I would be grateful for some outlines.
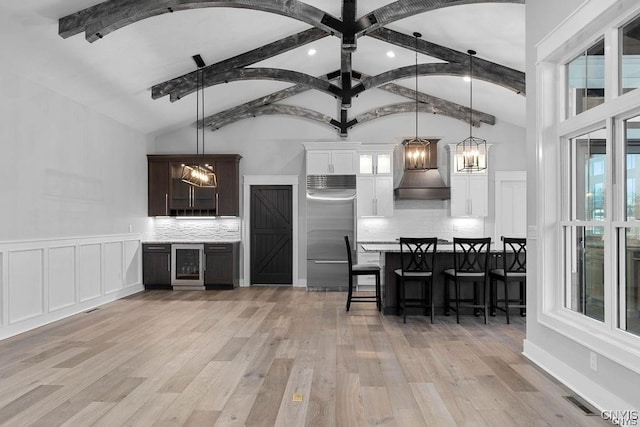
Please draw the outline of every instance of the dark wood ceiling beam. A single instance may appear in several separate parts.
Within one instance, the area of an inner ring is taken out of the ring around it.
[[[238,121],[249,118],[264,115],[285,115],[299,117],[311,120],[339,129],[338,122],[328,116],[313,110],[302,107],[294,106],[283,104],[271,104],[258,107],[251,110],[236,114],[236,115],[223,118],[215,122],[215,125],[212,125],[212,130],[216,130],[220,128]]]
[[[361,124],[383,117],[395,114],[399,114],[415,112],[416,108],[415,102],[408,102],[404,103],[400,103],[387,105],[375,108],[360,114],[353,119],[357,124]],[[422,113],[426,113],[439,114],[436,108],[431,104],[418,103],[418,111]]]
[[[341,53],[341,79],[342,91],[341,102],[342,108],[350,108],[352,100],[352,53],[343,50]]]
[[[343,26],[341,31],[342,35],[342,48],[343,52],[352,52],[356,50],[356,30],[355,26],[356,16],[356,0],[342,0],[342,22]]]
[[[353,87],[353,96],[373,87],[377,87],[390,82],[410,77],[415,77],[416,73],[416,67],[413,65],[395,69],[364,80],[360,84]],[[469,74],[469,68],[467,64],[453,63],[425,63],[423,64],[418,64],[417,71],[418,76],[439,75],[458,76],[462,77]],[[474,73],[473,77],[482,80],[498,85],[513,91],[519,94],[525,91],[524,83],[519,81],[513,81],[509,79],[482,68],[476,69],[474,66]]]
[[[453,102],[431,95],[416,91],[406,87],[392,83],[386,83],[377,88],[415,101],[417,93],[418,102],[432,105],[432,113],[448,116],[469,123],[469,108]],[[495,125],[495,116],[473,109],[472,112],[471,121],[474,126],[479,126],[481,122],[491,125]],[[359,77],[353,77],[359,80],[370,78],[371,77],[363,73],[353,72]]]
[[[324,31],[316,28],[312,28],[304,31],[268,44],[236,56],[202,68],[207,75],[213,75],[228,71],[232,69],[248,66],[323,38],[329,35]],[[175,92],[186,92],[195,88],[197,84],[198,71],[194,71],[153,86],[152,89],[152,98],[157,99]]]
[[[469,123],[470,119],[470,108],[430,95],[418,92],[418,98],[419,104],[425,104],[431,106],[431,113],[446,116]],[[416,99],[416,91],[397,84],[389,83],[377,88],[400,96]],[[471,125],[479,127],[481,122],[491,125],[495,125],[495,116],[473,109],[471,112]]]
[[[150,17],[183,10],[212,7],[224,7],[249,9],[277,14],[298,20],[329,33],[340,32],[334,23],[340,21],[320,9],[298,0],[272,0],[268,1],[254,0],[140,0],[136,1],[128,0],[109,0],[64,17],[59,20],[59,35],[65,38],[84,32],[86,40],[93,42],[118,29]]]
[[[218,123],[230,123],[234,121],[234,117],[239,117],[259,107],[277,102],[310,90],[309,86],[300,85],[296,85],[253,100],[237,106],[206,117],[203,121],[198,122],[199,127],[205,126],[210,127],[212,131],[218,128]],[[328,81],[338,78],[340,74],[339,70],[318,78]]]
[[[492,73],[496,74],[496,78],[510,82],[515,86],[516,82],[521,89],[522,88],[521,94],[525,95],[525,73],[505,66],[476,57],[474,57],[473,63],[474,71],[482,70],[483,73]],[[469,55],[422,39],[417,39],[417,48],[418,52],[444,61],[469,64]],[[380,28],[374,31],[367,32],[367,36],[404,48],[411,50],[416,50],[416,39],[415,37],[385,28]]]
[[[358,36],[381,27],[398,20],[426,12],[446,7],[469,4],[486,3],[507,3],[524,4],[526,0],[399,0],[377,9],[358,19],[356,23],[359,29]]]
[[[209,75],[205,72],[203,78],[203,82],[204,88],[219,84],[242,80],[275,80],[305,85],[312,89],[315,89],[333,96],[339,98],[342,92],[341,88],[325,80],[302,73],[290,70],[270,68],[243,68],[241,69],[234,69],[226,72],[213,75]],[[171,101],[173,102],[196,90],[196,85],[185,90],[171,92]]]

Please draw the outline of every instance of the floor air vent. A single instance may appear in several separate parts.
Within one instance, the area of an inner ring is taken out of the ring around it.
[[[85,313],[89,313],[93,312],[97,310],[99,310],[99,308],[97,307],[95,308],[90,309],[86,311],[85,312]]]
[[[592,416],[599,415],[589,404],[574,396],[563,396],[565,399],[581,410],[584,414],[588,416]]]

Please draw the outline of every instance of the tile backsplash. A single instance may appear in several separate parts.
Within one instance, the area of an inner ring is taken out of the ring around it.
[[[229,241],[241,240],[241,222],[240,218],[191,219],[159,218],[154,218],[152,227],[147,235],[145,235],[145,240],[170,241],[208,241],[212,240]]]
[[[445,208],[431,208],[427,209],[409,208],[396,208],[393,217],[375,218],[358,218],[357,241],[378,242],[392,242],[401,237],[435,237],[450,240],[454,237],[485,237],[485,223],[484,218],[453,218],[449,216],[449,210]]]

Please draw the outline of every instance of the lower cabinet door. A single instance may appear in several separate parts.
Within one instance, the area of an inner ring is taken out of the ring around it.
[[[229,244],[219,245],[205,245],[205,262],[204,283],[207,288],[214,289],[232,289],[235,284],[235,266],[233,245]]]
[[[143,282],[146,287],[171,287],[171,276],[170,253],[162,252],[143,252]]]

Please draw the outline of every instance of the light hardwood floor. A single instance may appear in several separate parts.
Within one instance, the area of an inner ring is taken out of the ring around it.
[[[421,426],[461,425],[472,426],[576,426],[609,425],[598,416],[587,416],[562,397],[572,394],[521,356],[525,322],[518,316],[513,316],[517,324],[506,325],[502,314],[484,326],[475,316],[462,316],[460,325],[455,325],[455,318],[437,317],[434,326],[424,316],[411,316],[404,325],[399,317],[378,315],[372,304],[354,304],[350,313],[344,312],[345,293],[306,292],[299,289],[277,288],[244,288],[228,291],[144,292],[0,342],[0,424],[12,426],[180,426],[244,425],[253,426],[358,426],[362,425]]]

